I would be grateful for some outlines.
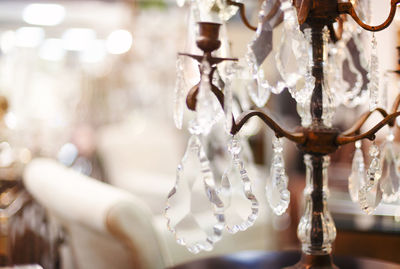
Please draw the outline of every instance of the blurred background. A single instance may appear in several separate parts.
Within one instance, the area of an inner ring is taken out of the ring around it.
[[[253,185],[261,203],[260,216],[255,225],[245,232],[223,238],[212,252],[194,255],[177,244],[166,228],[166,222],[162,215],[167,195],[174,184],[176,167],[183,155],[188,136],[186,131],[176,129],[172,118],[177,52],[195,52],[188,31],[188,7],[179,8],[174,0],[131,0],[0,1],[0,107],[2,119],[0,123],[0,265],[38,264],[45,268],[161,268],[208,256],[225,254],[245,250],[275,250],[300,249],[296,234],[298,220],[302,213],[302,193],[304,186],[304,166],[295,146],[285,143],[285,157],[292,195],[291,205],[287,213],[279,217],[272,215],[263,195],[265,179],[268,175],[272,133],[255,120],[247,135],[254,159],[257,164]],[[399,262],[400,230],[400,207],[397,203],[380,205],[374,216],[363,215],[357,204],[352,203],[348,194],[347,184],[355,145],[348,145],[333,156],[329,182],[331,191],[330,205],[338,230],[334,253],[376,258]],[[398,68],[399,19],[388,30],[377,34],[381,73]],[[267,107],[290,128],[299,124],[294,101],[285,90],[281,95],[272,97]],[[244,27],[237,15],[229,21],[227,30],[232,42],[232,56],[243,57],[254,34]],[[380,22],[388,12],[389,2],[385,6],[378,0],[373,0],[373,19]],[[343,110],[335,119],[337,125],[344,130],[356,119]],[[260,0],[246,1],[247,15],[255,25]],[[36,158],[36,166],[26,169],[26,165]],[[397,77],[392,76],[391,82],[398,86]],[[56,163],[69,167],[66,171]],[[368,108],[360,107],[357,111],[361,112]],[[199,78],[193,75],[194,85]]]

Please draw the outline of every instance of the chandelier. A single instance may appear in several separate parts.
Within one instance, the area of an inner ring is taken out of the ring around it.
[[[345,2],[336,0],[267,0],[262,3],[259,13],[257,27],[252,26],[246,17],[244,4],[239,0],[177,0],[178,6],[189,5],[191,21],[188,30],[197,33],[196,44],[202,53],[195,54],[181,53],[177,61],[177,80],[175,93],[174,118],[177,128],[182,129],[184,114],[188,119],[188,130],[191,135],[185,153],[177,170],[176,184],[169,194],[165,211],[168,229],[175,235],[177,242],[193,253],[212,250],[214,244],[221,239],[224,230],[233,233],[246,230],[257,220],[259,203],[252,190],[252,182],[249,177],[253,164],[246,137],[240,134],[247,128],[246,124],[252,117],[258,117],[275,133],[270,173],[266,183],[265,194],[272,211],[279,216],[289,207],[290,195],[283,154],[283,138],[295,143],[304,156],[306,168],[305,211],[299,223],[297,233],[302,245],[303,256],[296,268],[311,268],[323,264],[329,268],[336,268],[331,260],[332,245],[336,236],[335,224],[327,208],[329,155],[345,144],[355,143],[355,152],[348,184],[351,200],[359,203],[361,210],[371,215],[381,201],[392,202],[399,199],[400,172],[397,167],[397,156],[394,150],[394,139],[393,128],[399,115],[400,95],[396,99],[390,109],[380,106],[380,92],[387,90],[380,87],[376,37],[365,33],[383,30],[392,23],[399,0],[391,0],[390,14],[385,22],[377,26],[368,25],[370,10],[369,0],[357,0]],[[286,130],[269,116],[269,112],[264,108],[272,94],[280,94],[286,88],[297,102],[297,111],[301,119],[301,125],[293,132]],[[247,53],[241,59],[231,58],[225,23],[238,12],[246,27],[257,32],[248,46]],[[332,124],[337,107],[353,108],[369,102],[369,108],[349,130],[341,131]],[[379,147],[375,142],[369,147],[370,164],[365,164],[361,144],[362,139],[375,140],[375,134],[386,125],[390,130],[385,143]],[[193,58],[198,64],[200,79],[196,85],[190,85],[185,75],[187,58]],[[367,132],[362,133],[361,129],[374,112],[380,113],[383,119]],[[279,47],[273,44],[274,31],[279,25],[282,30]],[[208,144],[218,149],[220,153],[210,159]],[[371,43],[370,54],[366,54],[362,46],[368,38]],[[276,68],[278,72],[277,78],[272,79],[267,72],[271,68]],[[268,57],[274,62],[274,66],[261,67]],[[368,80],[363,79],[362,70],[368,71]],[[345,77],[346,72],[352,73],[351,79]],[[221,26],[224,33],[219,38]]]

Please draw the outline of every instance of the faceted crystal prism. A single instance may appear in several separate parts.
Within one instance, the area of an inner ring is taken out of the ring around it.
[[[361,141],[357,141],[356,144],[356,148],[352,163],[352,171],[348,179],[349,180],[348,184],[349,192],[351,198],[353,202],[357,202],[358,200],[358,194],[360,190],[366,183],[366,173],[364,161],[363,153],[361,149]]]
[[[175,236],[178,243],[187,247],[190,252],[197,253],[202,250],[211,251],[214,243],[220,240],[224,226],[223,204],[217,194],[213,175],[211,171],[209,162],[205,153],[199,137],[193,134],[188,142],[188,146],[181,163],[178,167],[176,184],[169,194],[165,211],[165,216],[167,219],[167,227]]]
[[[183,72],[183,60],[182,56],[179,56],[176,63],[177,72],[177,76],[175,88],[174,105],[174,111],[173,115],[175,124],[178,129],[182,128],[183,115],[184,111],[185,97],[185,89],[186,85]]]
[[[225,123],[225,128],[227,133],[230,133],[232,125],[232,119],[233,121],[232,114],[233,90],[232,88],[233,80],[238,68],[236,63],[228,63],[226,67],[226,76],[224,90],[224,101]]]
[[[224,113],[222,107],[217,98],[214,94],[211,89],[211,85],[209,77],[211,71],[211,67],[207,61],[202,61],[202,74],[201,81],[199,87],[199,91],[197,96],[196,111],[196,120],[200,130],[201,134],[207,135],[210,131],[213,125],[217,122],[223,117]]]
[[[276,64],[281,76],[285,81],[293,98],[300,103],[305,103],[305,99],[309,97],[314,86],[315,82],[315,78],[311,74],[310,65],[310,44],[301,31],[298,22],[296,9],[289,0],[281,0],[281,9],[284,13],[283,30],[281,41],[280,48],[276,56]]]
[[[380,188],[382,192],[382,201],[389,203],[393,202],[397,200],[399,195],[399,191],[400,177],[398,167],[399,162],[398,157],[395,153],[395,149],[397,153],[398,147],[394,148],[395,146],[393,142],[394,137],[392,129],[388,137],[387,141],[384,145],[381,156],[382,175],[380,182]]]
[[[253,225],[258,215],[258,202],[252,191],[250,179],[244,165],[244,161],[239,156],[241,149],[240,141],[233,137],[228,148],[232,158],[230,166],[225,172],[222,178],[221,187],[219,194],[225,206],[225,226],[229,233],[235,233],[239,231],[243,231]]]
[[[374,144],[370,147],[369,154],[372,159],[369,167],[367,173],[367,183],[360,189],[359,194],[359,203],[361,208],[364,212],[368,214],[372,214],[381,201],[382,199],[382,192],[379,185],[379,181],[382,175],[382,171],[381,162],[379,158],[379,148]]]
[[[276,215],[281,215],[285,212],[289,205],[290,199],[290,193],[288,190],[288,178],[285,171],[283,155],[283,149],[282,144],[279,138],[274,138],[273,145],[274,153],[272,159],[271,167],[270,172],[270,177],[267,181],[266,190],[267,199],[271,208]]]

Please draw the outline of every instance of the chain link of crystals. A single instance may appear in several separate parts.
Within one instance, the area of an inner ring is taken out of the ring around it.
[[[223,212],[224,206],[217,193],[216,187],[210,165],[198,135],[192,135],[189,140],[187,148],[183,158],[177,169],[177,177],[175,185],[168,195],[164,214],[167,220],[167,229],[175,235],[177,243],[187,247],[189,251],[195,254],[203,250],[211,251],[215,242],[221,239],[224,226],[224,216]],[[200,213],[198,210],[192,211],[194,207],[198,206],[199,201],[194,201],[194,195],[210,202],[210,207],[205,209]],[[207,219],[207,223],[198,223]],[[194,166],[196,171],[191,170]],[[212,210],[212,212],[207,211]]]
[[[302,244],[302,249],[304,253],[311,255],[325,255],[331,253],[333,243],[336,237],[336,228],[332,217],[327,207],[327,200],[329,196],[328,183],[328,169],[331,157],[327,156],[322,157],[322,176],[323,186],[322,190],[323,208],[322,212],[313,212],[313,208],[312,195],[314,191],[315,180],[319,180],[314,178],[313,179],[314,171],[312,156],[306,154],[304,157],[304,161],[306,165],[306,186],[304,190],[305,204],[304,213],[300,220],[297,231],[298,237]],[[316,246],[312,241],[313,233],[317,232],[322,230],[322,241]],[[321,223],[319,228],[314,226],[319,223]]]
[[[174,111],[173,116],[175,124],[178,129],[181,129],[182,127],[183,118],[184,110],[185,92],[186,84],[184,76],[184,72],[183,61],[184,61],[183,56],[178,56],[176,63],[177,75],[175,88],[174,103]]]
[[[367,171],[367,183],[360,189],[359,194],[359,203],[361,208],[364,212],[368,214],[372,214],[380,202],[382,197],[382,193],[379,186],[379,181],[381,177],[382,173],[382,169],[381,164],[379,157],[379,149],[374,142],[371,146],[369,150],[369,154],[371,159],[369,167]]]
[[[258,217],[259,207],[258,201],[252,191],[251,182],[248,176],[248,173],[245,167],[244,162],[240,157],[240,153],[242,149],[240,140],[234,137],[233,136],[228,146],[228,150],[231,156],[231,164],[229,169],[224,173],[221,185],[222,185],[223,193],[227,194],[224,200],[225,204],[225,226],[228,232],[233,233],[246,230],[253,225],[257,218]],[[239,195],[248,201],[241,201],[241,203],[246,204],[246,207],[251,206],[244,212],[239,212],[243,207],[235,207],[231,206],[232,199],[239,199],[233,196],[235,189],[239,192],[243,193],[245,196]],[[249,212],[248,217],[243,216]],[[237,174],[232,175],[233,171]]]
[[[275,137],[273,141],[273,149],[274,151],[271,164],[270,172],[270,176],[267,182],[266,187],[266,191],[267,199],[271,208],[276,215],[282,215],[287,209],[289,205],[290,201],[290,193],[288,189],[288,178],[285,171],[285,167],[283,155],[283,147],[282,143],[280,139]]]
[[[369,80],[368,89],[370,96],[370,111],[372,111],[377,108],[379,100],[379,62],[377,52],[377,41],[374,33],[373,32],[371,44],[372,43],[370,60],[369,67],[369,71],[368,76]]]

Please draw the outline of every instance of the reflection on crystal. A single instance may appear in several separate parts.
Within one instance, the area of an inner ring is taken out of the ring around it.
[[[176,63],[177,72],[177,76],[175,88],[174,105],[174,113],[173,115],[176,127],[179,129],[183,128],[182,127],[183,115],[184,112],[185,94],[184,90],[186,85],[183,72],[184,72],[183,64],[183,60],[182,56],[179,56]]]
[[[379,181],[381,177],[382,173],[382,169],[381,164],[379,157],[379,148],[374,144],[370,147],[369,154],[372,159],[369,168],[367,172],[367,180],[368,180],[367,184],[362,187],[359,192],[359,203],[361,208],[364,212],[368,214],[372,214],[381,201],[382,199],[382,194],[381,190],[379,186]]]
[[[273,211],[277,215],[281,215],[285,212],[289,205],[290,199],[290,193],[287,188],[288,188],[288,178],[285,171],[283,155],[283,148],[281,140],[278,138],[274,138],[273,144],[273,148],[274,152],[272,159],[270,177],[267,181],[266,189],[266,193],[269,204]]]
[[[396,201],[398,199],[399,189],[400,177],[398,169],[398,158],[395,153],[395,146],[393,142],[394,137],[392,129],[383,148],[381,158],[382,174],[380,182],[380,188],[382,192],[382,201],[389,203]]]
[[[225,172],[222,178],[221,187],[219,194],[225,206],[225,225],[227,230],[231,233],[235,233],[239,231],[243,231],[253,225],[258,215],[258,202],[252,191],[251,184],[244,162],[240,157],[241,148],[240,141],[233,137],[229,146],[229,151],[232,158],[230,166]]]
[[[165,211],[168,229],[175,234],[176,239],[178,243],[187,247],[190,252],[197,253],[202,250],[211,251],[214,243],[220,240],[224,225],[223,204],[216,192],[214,179],[210,167],[209,163],[200,140],[198,136],[194,135],[189,140],[187,149],[181,163],[178,167],[176,184],[169,194]]]
[[[379,99],[379,66],[377,52],[377,43],[376,39],[375,34],[373,34],[372,41],[371,56],[369,66],[370,64],[369,74],[368,72],[368,77],[370,81],[368,85],[368,90],[370,94],[370,109],[371,111],[377,108],[378,103]]]

